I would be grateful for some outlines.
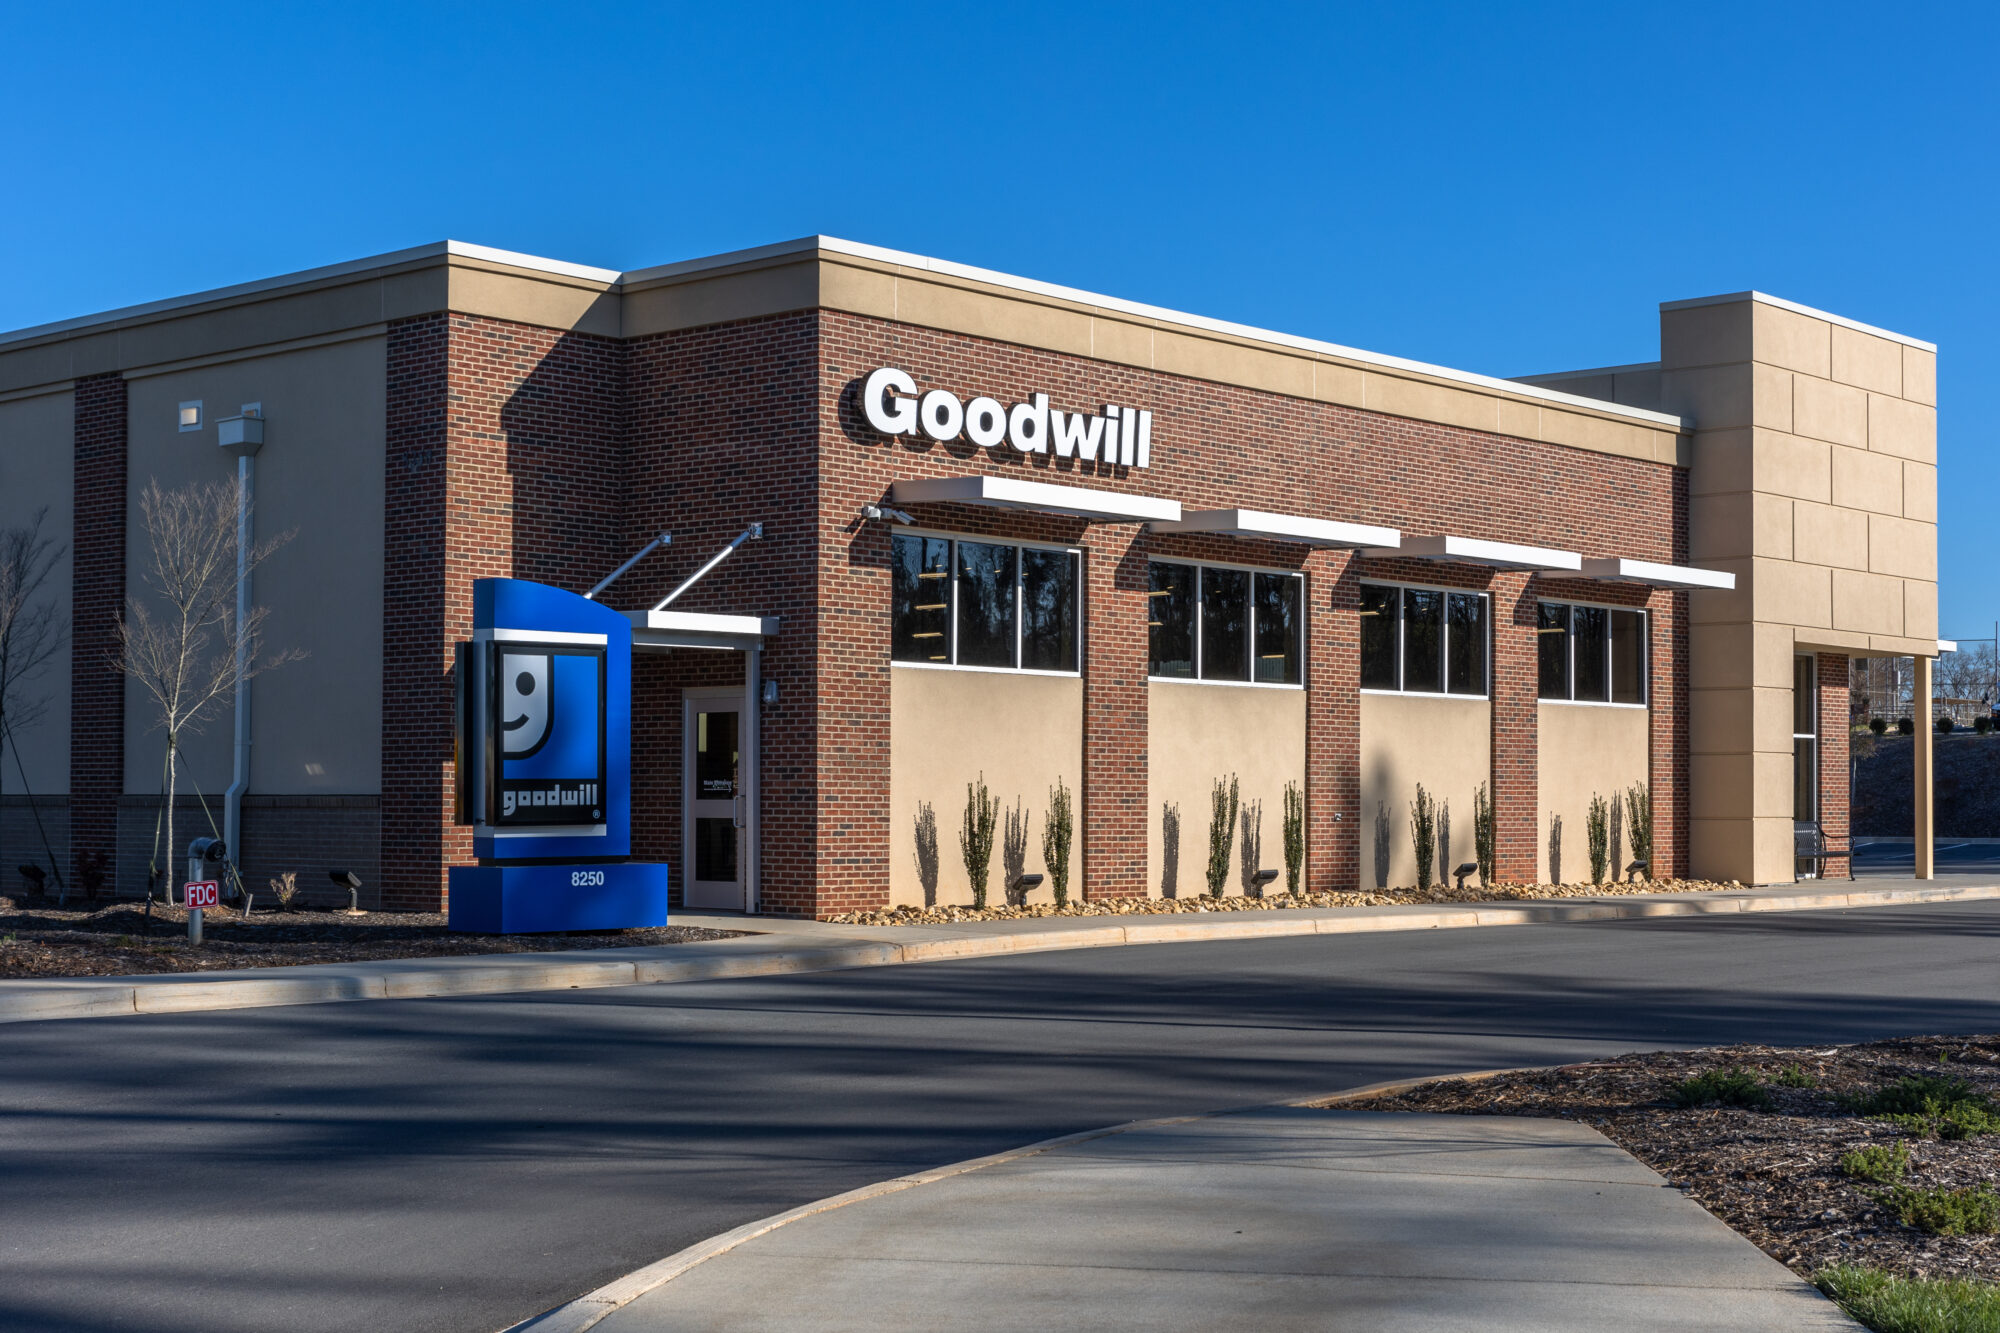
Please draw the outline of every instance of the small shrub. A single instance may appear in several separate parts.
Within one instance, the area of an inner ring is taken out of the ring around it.
[[[1935,728],[1939,734],[1946,735],[1952,734],[1955,724],[1953,718],[1948,714],[1937,717],[1935,724]]]
[[[1676,1108],[1689,1109],[1713,1105],[1758,1110],[1769,1109],[1772,1100],[1769,1092],[1749,1070],[1738,1068],[1727,1070],[1712,1070],[1675,1084],[1668,1089],[1667,1098]]]
[[[1045,818],[1042,840],[1043,861],[1051,884],[1054,903],[1059,908],[1067,905],[1074,826],[1073,795],[1060,778],[1050,791],[1048,812]]]
[[[1482,782],[1474,790],[1474,833],[1475,855],[1482,889],[1488,887],[1494,880],[1495,850],[1495,823],[1492,801],[1486,785]]]
[[[1914,720],[1906,716],[1898,719],[1896,726],[1900,735],[1908,736],[1914,734]]]
[[[968,784],[968,798],[960,836],[961,855],[971,884],[975,909],[985,909],[989,875],[999,808],[996,800],[991,797],[981,774],[976,782]]]
[[[1284,788],[1283,843],[1284,864],[1288,891],[1295,898],[1301,895],[1301,879],[1305,848],[1305,804],[1303,790],[1297,782],[1288,782]]]
[[[1974,718],[1972,726],[1976,734],[1987,735],[1993,730],[1993,718],[1989,715],[1983,714]]]
[[[1774,1082],[1788,1088],[1803,1089],[1817,1086],[1817,1079],[1798,1064],[1794,1063],[1789,1065],[1775,1077]]]
[[[298,895],[297,878],[296,872],[287,871],[269,880],[268,886],[280,909],[289,911]]]
[[[1586,814],[1587,847],[1593,885],[1603,883],[1609,859],[1609,825],[1608,804],[1600,795],[1593,793]]]
[[[1989,1333],[2000,1326],[2000,1287],[1979,1280],[1958,1278],[1906,1278],[1877,1269],[1842,1265],[1823,1270],[1814,1276],[1815,1285],[1854,1318],[1883,1333]]]
[[[1411,807],[1411,828],[1412,844],[1416,862],[1417,886],[1420,892],[1428,893],[1432,889],[1436,843],[1436,802],[1419,783],[1416,789],[1416,798]]]
[[[87,901],[96,901],[107,885],[110,870],[108,854],[100,850],[83,853],[78,857],[76,872],[79,887]]]
[[[1840,1170],[1849,1177],[1885,1185],[1893,1185],[1900,1181],[1907,1171],[1909,1164],[1909,1153],[1905,1142],[1899,1139],[1887,1144],[1873,1145],[1843,1155],[1839,1161]]]
[[[1226,783],[1220,777],[1213,783],[1209,854],[1206,876],[1209,897],[1222,898],[1228,877],[1237,818],[1240,806],[1238,777],[1232,773]]]
[[[1897,1184],[1871,1196],[1906,1226],[1937,1236],[1988,1235],[2000,1230],[2000,1196],[1983,1184],[1952,1189],[1939,1187],[1921,1188]]]
[[[1878,716],[1871,718],[1868,724],[1869,730],[1877,736],[1883,736],[1887,731],[1889,726],[1888,721],[1884,718]]]
[[[1842,1100],[1842,1106],[1856,1114],[1890,1123],[1915,1134],[1951,1140],[1960,1140],[2000,1131],[2000,1115],[1986,1096],[1961,1079],[1941,1075],[1907,1076],[1894,1084]]]

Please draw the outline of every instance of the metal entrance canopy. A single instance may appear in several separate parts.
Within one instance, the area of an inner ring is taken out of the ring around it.
[[[625,612],[633,627],[634,652],[662,652],[677,649],[697,649],[755,651],[778,632],[781,618],[696,612],[654,610]]]
[[[1399,548],[1370,548],[1361,553],[1368,558],[1412,558],[1445,562],[1475,564],[1505,569],[1577,573],[1582,570],[1583,557],[1577,552],[1450,535],[1405,537]]]

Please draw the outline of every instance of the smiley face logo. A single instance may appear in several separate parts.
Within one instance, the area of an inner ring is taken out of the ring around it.
[[[500,714],[502,729],[502,750],[506,756],[518,758],[534,754],[550,734],[553,710],[552,666],[550,654],[503,652],[500,657]]]

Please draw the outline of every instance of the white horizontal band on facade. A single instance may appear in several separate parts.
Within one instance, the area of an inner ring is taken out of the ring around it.
[[[956,503],[998,508],[1036,511],[1083,518],[1095,522],[1176,522],[1182,518],[1182,507],[1177,501],[987,475],[895,481],[891,488],[891,500],[899,504]]]
[[[1422,537],[1404,537],[1399,547],[1374,547],[1363,550],[1363,555],[1369,558],[1412,558],[1445,562],[1475,564],[1504,569],[1552,572],[1581,572],[1584,558],[1576,552],[1452,535],[1435,535]]]
[[[1735,590],[1735,575],[1729,572],[1643,561],[1621,557],[1588,557],[1583,560],[1582,572],[1585,577],[1599,581],[1629,583],[1661,588],[1699,590]]]
[[[1374,548],[1400,548],[1402,539],[1399,529],[1246,509],[1187,510],[1178,522],[1152,523],[1151,530],[1157,533],[1199,533],[1269,539],[1326,548],[1347,549]]]

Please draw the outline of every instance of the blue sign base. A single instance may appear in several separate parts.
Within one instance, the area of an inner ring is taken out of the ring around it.
[[[606,863],[503,866],[454,866],[449,869],[448,925],[455,932],[502,934],[624,929],[666,926],[668,919],[669,867],[656,863]]]

